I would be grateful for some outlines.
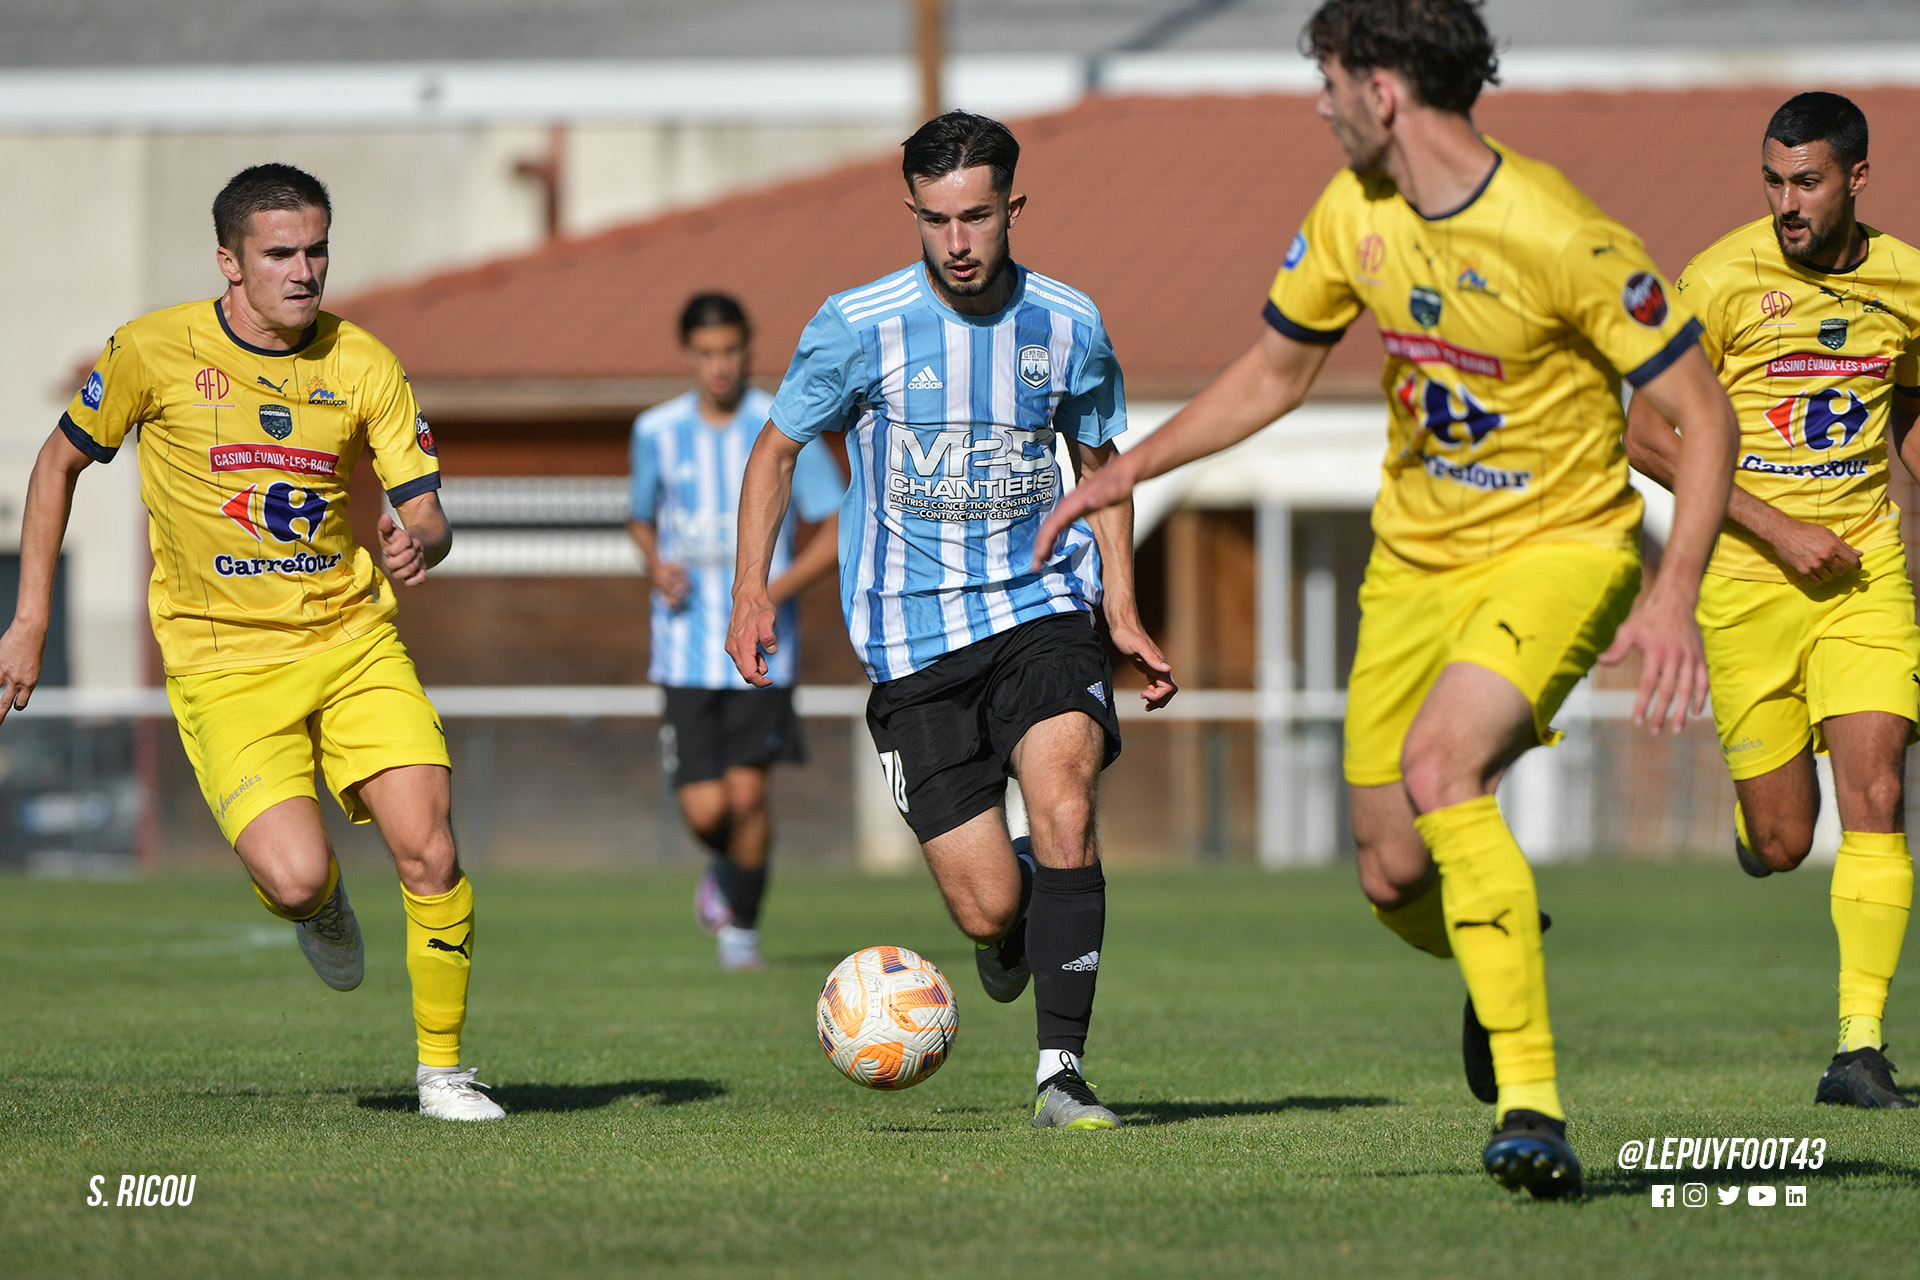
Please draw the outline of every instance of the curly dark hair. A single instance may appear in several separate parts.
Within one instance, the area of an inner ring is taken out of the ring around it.
[[[1350,73],[1391,70],[1405,78],[1421,102],[1435,109],[1461,114],[1469,112],[1484,85],[1498,83],[1498,58],[1495,46],[1479,11],[1484,0],[1326,0],[1310,19],[1299,40],[1302,54],[1313,59],[1334,58]]]

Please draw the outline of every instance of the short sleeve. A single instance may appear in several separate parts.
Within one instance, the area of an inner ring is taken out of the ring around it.
[[[658,452],[644,425],[645,415],[634,420],[630,442],[630,481],[629,520],[650,523],[655,523],[659,477]]]
[[[774,399],[769,416],[776,428],[792,439],[804,443],[814,440],[823,430],[844,430],[849,412],[862,391],[865,358],[861,343],[833,302],[826,302],[804,329],[787,372]]]
[[[809,523],[819,523],[838,511],[846,492],[846,486],[836,462],[827,446],[816,439],[802,449],[796,461],[792,489],[794,506],[800,518]]]
[[[1104,326],[1096,316],[1081,359],[1072,372],[1068,392],[1056,407],[1054,429],[1085,445],[1098,447],[1126,430],[1126,407],[1123,375]]]
[[[1725,310],[1721,305],[1709,275],[1695,258],[1674,281],[1676,301],[1694,315],[1701,323],[1700,343],[1716,372],[1720,370],[1728,341]]]
[[[1302,343],[1327,346],[1337,342],[1359,314],[1362,304],[1343,265],[1346,248],[1341,230],[1340,205],[1354,177],[1343,172],[1319,197],[1290,246],[1275,277],[1264,312],[1265,321],[1284,336]]]
[[[395,356],[376,344],[374,359],[362,398],[362,424],[367,436],[371,462],[391,505],[397,506],[440,487],[440,470],[431,429]]]
[[[131,428],[155,414],[158,402],[130,326],[121,326],[112,336],[60,420],[59,428],[73,445],[96,462],[111,462]]]
[[[1914,341],[1894,362],[1892,370],[1892,379],[1896,388],[1908,395],[1920,395],[1920,335]]]
[[[1704,328],[1691,311],[1681,308],[1637,237],[1617,224],[1601,219],[1584,224],[1565,242],[1553,278],[1555,312],[1576,329],[1636,388],[1646,385],[1699,342]]]

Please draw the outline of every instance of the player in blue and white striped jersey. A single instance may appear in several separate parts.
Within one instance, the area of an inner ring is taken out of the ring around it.
[[[1115,647],[1146,674],[1149,709],[1174,695],[1168,664],[1139,624],[1133,593],[1131,507],[1109,509],[1076,526],[1039,568],[1031,566],[1036,531],[1062,492],[1055,438],[1062,437],[1080,475],[1108,464],[1127,421],[1121,373],[1096,307],[1083,293],[1012,262],[1007,237],[1026,200],[1011,190],[1019,146],[1003,124],[956,110],[927,123],[904,144],[908,203],[920,232],[923,263],[829,299],[806,329],[750,459],[742,494],[736,601],[727,649],[746,678],[767,685],[780,644],[766,583],[797,462],[823,430],[846,432],[853,479],[840,530],[841,596],[851,638],[874,684],[866,714],[898,807],[914,830],[955,921],[976,943],[981,982],[994,1000],[1013,1001],[1033,979],[1040,1051],[1033,1124],[1079,1128],[1116,1126],[1080,1075],[1104,933],[1105,897],[1093,823],[1097,775],[1120,751],[1110,668],[1092,619],[1102,609]],[[1002,808],[1008,776],[1018,777],[1029,811],[1032,849],[1015,853]]]
[[[799,655],[797,593],[833,568],[838,508],[846,490],[837,464],[821,443],[804,450],[795,465],[794,503],[799,519],[824,523],[797,558],[792,553],[795,513],[780,523],[772,560],[779,646],[769,672],[773,688],[753,689],[736,672],[724,649],[733,583],[738,496],[753,440],[771,405],[771,397],[746,385],[751,327],[737,301],[723,294],[701,294],[684,307],[679,332],[697,388],[639,415],[632,433],[630,527],[653,583],[650,679],[666,688],[663,761],[673,770],[681,807],[691,829],[717,855],[697,894],[697,917],[718,939],[722,966],[744,969],[758,964],[757,921],[764,888],[771,828],[765,804],[768,768],[774,760],[803,761],[805,748],[791,702]]]

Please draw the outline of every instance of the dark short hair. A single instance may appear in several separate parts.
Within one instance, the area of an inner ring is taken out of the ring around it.
[[[234,176],[215,198],[212,209],[218,244],[238,254],[253,214],[268,210],[296,211],[317,206],[332,217],[328,190],[317,178],[293,166],[275,163],[251,166]]]
[[[1768,122],[1765,138],[1778,141],[1789,148],[1824,140],[1844,172],[1868,157],[1869,132],[1867,119],[1858,106],[1848,98],[1831,92],[1811,91],[1796,95],[1779,107]]]
[[[718,326],[737,326],[745,337],[751,337],[751,326],[742,305],[732,295],[716,292],[706,292],[695,295],[685,305],[679,318],[679,334],[682,345],[686,345],[695,329]]]
[[[1350,73],[1390,70],[1403,76],[1423,104],[1436,109],[1465,115],[1471,109],[1485,84],[1499,84],[1497,50],[1479,11],[1483,0],[1326,0],[1311,18],[1299,38],[1302,55],[1315,59],[1334,58]]]
[[[929,120],[903,143],[903,175],[911,188],[916,178],[935,179],[965,168],[985,166],[991,169],[993,188],[1003,195],[1011,192],[1021,147],[1009,129],[997,120],[955,109]]]

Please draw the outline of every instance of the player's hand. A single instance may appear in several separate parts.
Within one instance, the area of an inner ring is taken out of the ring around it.
[[[1063,496],[1043,522],[1035,538],[1031,565],[1034,570],[1040,569],[1052,555],[1058,539],[1074,520],[1126,500],[1134,488],[1134,473],[1124,455],[1118,455],[1096,470],[1082,476],[1075,489]]]
[[[1814,583],[1823,583],[1857,569],[1861,562],[1860,553],[1824,526],[1784,517],[1780,529],[1769,537],[1770,543],[1781,560],[1792,572]]]
[[[1133,620],[1116,621],[1109,617],[1109,632],[1115,647],[1149,682],[1140,694],[1149,712],[1164,707],[1179,690],[1172,677],[1170,664],[1147,633]]]
[[[428,568],[424,545],[417,538],[397,522],[391,513],[382,513],[378,524],[384,568],[390,578],[404,585],[416,586],[424,582]]]
[[[765,655],[778,651],[775,624],[778,612],[763,590],[755,596],[736,594],[725,649],[743,678],[756,687],[767,687],[772,684]]]
[[[1664,730],[1677,734],[1682,730],[1689,714],[1697,716],[1705,712],[1708,694],[1708,676],[1703,646],[1695,619],[1693,603],[1681,592],[1662,592],[1658,583],[1637,601],[1627,620],[1619,627],[1612,645],[1598,660],[1609,667],[1623,661],[1631,650],[1639,649],[1644,659],[1632,721],[1657,735]]]
[[[17,619],[0,638],[0,722],[10,710],[25,709],[41,675],[45,636],[44,629],[23,626]]]
[[[691,580],[685,565],[675,562],[659,561],[653,567],[652,574],[653,586],[666,600],[671,607],[677,610],[688,598],[691,588]]]

